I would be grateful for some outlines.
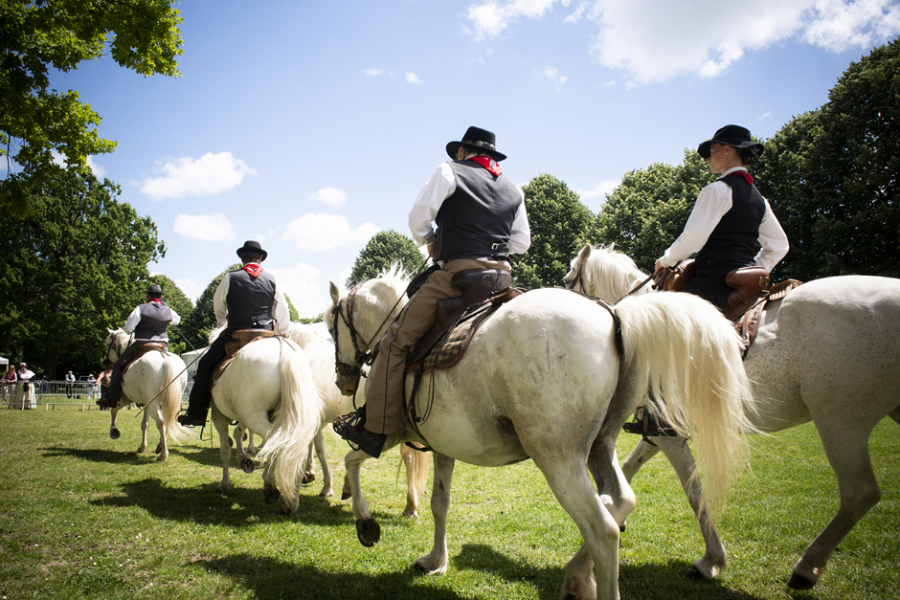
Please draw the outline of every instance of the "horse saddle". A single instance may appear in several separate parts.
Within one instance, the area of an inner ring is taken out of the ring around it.
[[[271,338],[275,336],[275,332],[267,329],[243,329],[232,332],[232,341],[226,343],[225,346],[226,357],[218,364],[210,381],[211,386],[224,372],[234,359],[235,354],[242,348],[250,343],[259,339]]]
[[[654,279],[653,289],[665,291],[679,291],[696,273],[696,265],[694,259],[687,259],[679,262],[675,267],[664,267],[657,272]]]
[[[777,284],[759,295],[749,307],[739,307],[744,311],[732,316],[730,312],[725,316],[734,321],[735,329],[743,341],[743,348],[742,353],[744,358],[757,335],[759,327],[764,320],[769,303],[782,300],[795,288],[803,283],[794,279],[789,279]]]
[[[522,294],[522,290],[511,287],[512,277],[508,271],[489,269],[474,269],[455,274],[451,280],[451,286],[462,292],[461,296],[440,301],[437,305],[435,323],[411,351],[407,364],[407,372],[421,372],[432,369],[450,368],[459,362],[479,326],[503,304]]]
[[[166,342],[134,342],[136,348],[129,361],[122,371],[123,375],[135,362],[146,354],[153,351],[161,351],[164,355],[168,354]]]

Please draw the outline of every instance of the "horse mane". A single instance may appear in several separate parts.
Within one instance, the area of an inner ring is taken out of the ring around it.
[[[406,271],[400,263],[394,262],[387,268],[382,271],[374,281],[376,284],[382,284],[397,292],[397,297],[404,293],[410,282],[410,277]]]
[[[615,244],[594,246],[583,268],[582,274],[584,279],[593,290],[587,293],[603,300],[617,302],[623,298],[642,281],[646,278],[645,274],[639,269],[633,259],[625,254],[615,250]],[[641,292],[651,290],[645,286]],[[573,269],[575,264],[573,260]]]
[[[210,331],[208,335],[208,344],[211,345],[218,337],[227,326],[227,324],[220,327],[215,328]]]

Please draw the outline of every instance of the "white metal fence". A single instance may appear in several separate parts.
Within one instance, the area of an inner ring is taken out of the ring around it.
[[[77,407],[82,410],[99,409],[95,402],[100,396],[100,388],[98,383],[91,384],[85,381],[70,382],[54,380],[33,380],[29,383],[34,387],[34,404],[27,400],[23,401],[23,395],[20,391],[17,397],[17,386],[21,386],[23,382],[19,382],[15,384],[0,384],[0,402],[7,404],[8,408],[22,409],[37,408],[42,407],[46,410],[60,406],[68,406]],[[182,402],[187,402],[193,382],[189,382],[182,396]]]

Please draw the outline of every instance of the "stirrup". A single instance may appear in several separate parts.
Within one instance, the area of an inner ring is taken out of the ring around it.
[[[624,424],[622,429],[626,432],[641,435],[645,437],[654,437],[658,436],[671,437],[679,435],[669,424],[661,419],[656,420],[645,407],[637,407],[632,421]]]
[[[347,428],[363,429],[366,421],[365,404],[357,410],[341,416],[336,419],[332,424],[334,432],[346,440],[346,432]]]

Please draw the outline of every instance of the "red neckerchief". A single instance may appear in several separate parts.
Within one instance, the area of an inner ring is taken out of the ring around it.
[[[162,302],[161,298],[157,298],[153,297],[149,299],[149,302],[153,302],[160,303]]]
[[[729,176],[733,175],[736,176],[740,176],[744,178],[749,184],[753,185],[753,178],[747,171],[743,170],[739,170],[728,174]]]
[[[259,276],[263,271],[263,268],[259,264],[255,263],[248,263],[242,267],[242,269],[255,278]]]
[[[498,176],[502,174],[502,169],[498,163],[490,157],[484,156],[472,156],[465,160],[472,160],[486,169],[495,176]]]

